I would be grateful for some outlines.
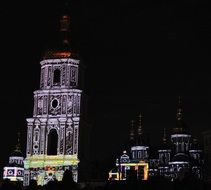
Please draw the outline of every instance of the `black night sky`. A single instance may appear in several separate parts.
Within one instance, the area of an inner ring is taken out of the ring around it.
[[[144,132],[149,135],[152,144],[160,143],[163,127],[170,133],[171,129],[176,125],[176,112],[178,100],[178,95],[182,97],[184,112],[184,116],[192,134],[197,137],[201,138],[201,132],[211,128],[210,116],[211,112],[211,73],[208,67],[211,61],[211,14],[209,1],[189,0],[180,1],[172,0],[167,1],[155,0],[148,1],[128,0],[103,1],[91,0],[73,0],[70,4],[72,23],[72,39],[86,67],[86,78],[84,91],[89,97],[88,107],[93,135],[93,159],[103,162],[105,166],[111,164],[127,142],[131,119],[135,119],[142,112]],[[55,39],[58,29],[58,21],[64,1],[38,1],[33,0],[26,2],[13,2],[9,1],[0,7],[0,20],[1,28],[0,43],[1,73],[0,77],[1,87],[0,99],[1,109],[0,158],[1,166],[7,163],[9,154],[13,149],[17,140],[17,132],[21,130],[21,139],[23,146],[23,150],[25,154],[26,128],[26,118],[31,117],[33,109],[33,91],[39,88],[40,63],[44,51],[48,44]]]

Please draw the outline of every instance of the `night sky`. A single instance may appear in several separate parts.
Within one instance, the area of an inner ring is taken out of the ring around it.
[[[207,68],[211,62],[211,19],[210,2],[195,0],[177,1],[171,0],[167,1],[155,0],[148,1],[128,0],[103,1],[93,0],[73,0],[70,4],[72,23],[72,41],[77,49],[86,68],[85,92],[89,98],[88,106],[89,116],[89,122],[92,126],[93,150],[93,159],[108,165],[121,153],[123,147],[127,143],[131,120],[136,119],[141,111],[143,118],[143,133],[148,134],[152,144],[157,144],[161,141],[163,127],[170,134],[171,129],[176,126],[176,112],[179,96],[182,97],[184,116],[192,134],[196,137],[201,138],[201,132],[211,128],[211,70]],[[39,89],[40,61],[47,45],[53,41],[58,31],[58,20],[65,0],[53,2],[49,0],[41,1],[32,0],[27,2],[6,2],[0,8],[0,21],[1,27],[0,44],[1,72],[0,79],[1,85],[0,102],[1,106],[0,160],[1,166],[7,162],[9,154],[13,149],[17,140],[17,132],[21,130],[21,138],[24,155],[25,153],[26,131],[26,118],[32,117],[33,105],[33,91]]]

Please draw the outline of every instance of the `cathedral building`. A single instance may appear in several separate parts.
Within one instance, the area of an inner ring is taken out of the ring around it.
[[[67,14],[63,14],[60,20],[59,42],[55,47],[47,49],[40,63],[40,85],[39,89],[34,91],[34,101],[33,116],[27,119],[27,142],[26,157],[24,161],[24,184],[25,186],[29,185],[30,180],[36,180],[39,185],[44,185],[48,183],[48,181],[55,179],[61,181],[65,170],[72,170],[73,180],[77,182],[78,180],[79,148],[79,128],[81,125],[81,115],[82,93],[80,80],[82,72],[81,67],[80,60],[78,56],[72,48],[70,42],[70,16]]]
[[[184,179],[186,177],[191,177],[198,180],[203,180],[203,154],[202,149],[199,145],[197,139],[193,138],[190,133],[183,116],[181,102],[179,99],[179,104],[177,112],[177,126],[172,129],[172,133],[168,141],[167,136],[165,128],[162,141],[156,151],[146,140],[146,138],[143,133],[143,128],[141,122],[141,116],[140,114],[136,134],[134,128],[134,121],[132,124],[130,133],[130,137],[128,155],[125,150],[123,154],[118,160],[117,158],[116,167],[109,172],[109,180],[126,180],[131,178],[131,173],[133,173],[133,179],[144,180],[150,179],[152,177],[158,176],[166,178],[172,181]]]
[[[173,144],[173,153],[171,161],[169,162],[170,170],[170,174],[172,179],[178,178],[182,176],[186,175],[190,173],[199,179],[202,179],[202,152],[201,148],[197,145],[196,139],[192,138],[192,137],[189,131],[188,127],[185,122],[183,116],[181,104],[181,101],[179,101],[179,107],[177,113],[177,127],[173,128],[173,132],[171,136],[171,141]]]

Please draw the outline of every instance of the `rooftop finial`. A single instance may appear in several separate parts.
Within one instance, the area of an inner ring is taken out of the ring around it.
[[[138,130],[138,134],[139,136],[142,135],[143,131],[142,130],[142,115],[140,113],[139,118]]]
[[[60,20],[60,31],[65,32],[69,31],[70,27],[70,19],[69,15],[65,14],[64,16],[63,14]]]
[[[71,39],[69,39],[70,23],[70,16],[66,14],[62,15],[62,16],[60,20],[60,31],[64,34],[63,37],[63,43],[69,45],[69,40]]]
[[[20,142],[20,132],[18,132],[17,137],[18,135],[17,139],[16,150],[20,151],[21,148],[20,145],[21,147]]]
[[[18,143],[20,143],[20,132],[18,132]]]
[[[70,34],[70,20],[69,11],[70,13],[69,6],[69,2],[70,1],[66,0],[64,5],[64,9],[63,9],[61,18],[60,19],[60,32],[61,32],[63,36],[63,40],[62,38],[64,44],[69,45],[69,40],[70,42],[69,36],[70,38],[69,34],[70,36],[69,32]]]
[[[165,143],[167,141],[166,136],[166,129],[164,127],[163,134],[163,142]]]
[[[178,121],[182,120],[182,108],[181,97],[179,96],[178,106],[177,113],[177,119]]]

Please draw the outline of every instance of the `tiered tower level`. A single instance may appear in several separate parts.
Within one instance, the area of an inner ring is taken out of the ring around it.
[[[79,65],[80,61],[73,52],[70,47],[69,34],[69,29],[70,17],[67,15],[63,15],[60,21],[61,27],[60,26],[61,41],[60,45],[55,48],[47,50],[43,59],[40,63],[41,67],[40,78],[40,88],[34,92],[34,104],[33,117],[27,119],[27,142],[26,157],[24,161],[25,172],[24,173],[24,185],[28,185],[31,179],[37,180],[38,185],[44,185],[50,180],[58,179],[58,181],[62,180],[63,174],[66,169],[72,170],[74,181],[77,181],[78,175],[78,165],[79,161],[78,156],[78,141],[80,117],[80,107],[82,90],[79,89]]]

